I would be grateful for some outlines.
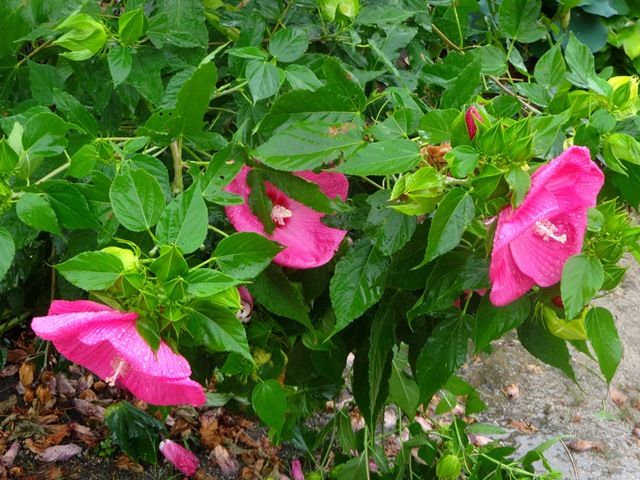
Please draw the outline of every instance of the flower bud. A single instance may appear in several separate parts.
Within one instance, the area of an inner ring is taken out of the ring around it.
[[[483,123],[483,119],[480,113],[475,106],[471,106],[466,110],[465,117],[465,121],[470,139],[474,140],[473,139],[477,133],[478,128],[476,122]]]
[[[451,454],[447,454],[442,457],[439,460],[436,467],[436,475],[439,480],[453,480],[457,479],[460,475],[462,470],[462,466],[460,461],[458,457]]]
[[[159,449],[163,456],[178,470],[183,474],[187,476],[193,476],[196,472],[199,466],[199,461],[195,454],[194,454],[177,443],[171,440],[163,440],[160,444]]]
[[[131,250],[114,246],[110,246],[102,249],[101,251],[109,254],[118,258],[122,263],[126,272],[133,271],[137,269],[138,262],[138,258],[136,256]]]
[[[613,88],[613,93],[609,97],[615,108],[614,114],[619,117],[623,118],[635,115],[639,111],[638,92],[638,77],[634,76],[618,76],[609,78],[608,82]]]
[[[351,19],[355,18],[358,14],[360,9],[359,0],[319,0],[318,3],[323,17],[329,21],[334,21],[337,15]]]
[[[587,335],[584,320],[586,310],[578,318],[568,321],[562,318],[560,318],[554,309],[545,305],[540,305],[540,312],[549,331],[554,335],[565,340],[587,340]]]

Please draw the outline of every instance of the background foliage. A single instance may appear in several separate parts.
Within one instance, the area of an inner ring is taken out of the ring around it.
[[[51,298],[80,298],[84,289],[106,304],[140,312],[139,331],[153,347],[163,338],[191,359],[196,378],[217,385],[209,403],[249,402],[276,440],[287,439],[308,452],[330,447],[329,432],[338,432],[337,478],[366,478],[372,456],[380,477],[397,479],[410,474],[455,478],[460,471],[474,479],[492,474],[530,477],[542,448],[511,464],[512,451],[492,444],[477,450],[460,433],[470,428],[457,418],[435,439],[410,422],[417,408],[439,391],[443,399],[465,396],[467,415],[483,408],[476,391],[454,375],[469,353],[488,350],[492,340],[515,328],[523,345],[534,355],[573,377],[569,346],[598,358],[604,378],[610,382],[622,354],[612,315],[603,308],[584,308],[597,292],[614,289],[625,273],[618,261],[626,250],[638,255],[638,232],[624,211],[640,204],[640,156],[637,79],[626,77],[640,69],[640,4],[634,0],[579,1],[501,0],[381,1],[333,0],[263,1],[131,0],[113,3],[9,0],[0,6],[0,203],[0,312],[6,328],[45,308]],[[560,286],[537,290],[500,309],[473,291],[486,289],[492,230],[485,222],[508,204],[519,205],[529,188],[532,167],[556,156],[570,144],[587,146],[607,177],[598,207],[591,211],[584,253],[567,262]],[[250,206],[270,230],[270,201],[260,186],[265,180],[312,209],[329,214],[323,221],[350,233],[334,260],[320,269],[294,271],[269,264],[281,247],[254,233],[233,233],[222,208],[243,201],[224,189],[246,162],[255,168]],[[348,352],[355,352],[353,395],[368,425],[363,437],[346,430],[342,412],[319,434],[303,427],[303,420],[338,394],[344,383],[342,374]],[[393,401],[407,416],[411,438],[390,464],[372,439],[384,403]],[[330,168],[349,175],[350,191],[347,203],[328,198],[288,172]],[[240,284],[246,284],[257,301],[253,317],[246,326],[237,320]],[[481,113],[476,136],[471,140],[463,113],[473,103]],[[411,462],[411,448],[417,448],[424,465]],[[579,334],[567,334],[568,324],[577,319]],[[550,301],[561,295],[564,308]]]

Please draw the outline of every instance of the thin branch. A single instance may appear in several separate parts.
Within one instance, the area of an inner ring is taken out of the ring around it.
[[[172,192],[175,194],[182,192],[184,187],[183,183],[182,170],[183,166],[182,157],[182,140],[183,139],[179,138],[170,143],[170,147],[173,160],[174,176],[172,187]]]

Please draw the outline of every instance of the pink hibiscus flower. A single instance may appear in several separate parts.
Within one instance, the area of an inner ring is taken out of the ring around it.
[[[604,175],[591,159],[587,148],[573,146],[547,164],[540,167],[532,176],[530,189],[521,205],[515,211],[510,205],[499,213],[489,273],[491,285],[490,300],[495,306],[502,306],[510,303],[524,294],[534,285],[548,287],[560,281],[563,265],[569,257],[581,251],[587,223],[587,209],[596,205],[596,197],[604,182]]]
[[[160,451],[165,458],[178,470],[183,474],[189,477],[195,474],[199,466],[199,461],[196,455],[172,440],[163,440],[159,446]]]
[[[265,233],[262,223],[252,212],[248,204],[250,189],[246,181],[250,168],[245,166],[227,188],[228,191],[241,195],[245,199],[242,205],[225,207],[227,216],[237,231],[248,231],[261,234],[287,247],[274,258],[274,263],[288,267],[302,269],[318,267],[328,262],[334,255],[347,231],[330,228],[320,221],[324,214],[313,210],[287,196],[270,183],[265,182],[265,189],[273,204],[271,217],[275,224],[275,231],[269,235]],[[321,191],[330,198],[339,197],[345,201],[348,191],[348,181],[343,174],[331,172],[323,172],[318,174],[308,171],[294,173],[299,177],[319,185]]]
[[[37,335],[54,343],[59,352],[70,360],[87,368],[111,385],[124,387],[141,400],[156,405],[171,405],[190,404],[196,406],[202,405],[206,400],[201,384],[189,379],[191,369],[185,358],[173,352],[165,342],[161,342],[159,349],[155,353],[138,332],[136,328],[137,312],[121,312],[91,301],[67,301],[57,300],[52,302],[47,316],[33,318],[32,328]]]

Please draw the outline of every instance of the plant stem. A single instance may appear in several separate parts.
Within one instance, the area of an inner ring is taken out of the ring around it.
[[[26,56],[17,63],[15,68],[18,68],[31,58],[37,53],[51,45],[51,41],[47,41],[42,44],[33,50]]]
[[[0,324],[0,334],[4,334],[6,332],[22,323],[30,316],[30,312],[27,312],[15,317],[8,321]]]
[[[215,99],[227,94],[235,92],[241,89],[249,83],[245,80],[233,87],[229,87],[230,84],[228,84],[224,85],[217,90],[213,97]],[[224,87],[226,86],[227,88]]]
[[[211,225],[208,225],[208,229],[209,229],[213,231],[226,238],[227,237],[229,237],[229,235],[225,232]]]
[[[172,187],[172,192],[175,194],[182,192],[184,187],[183,183],[182,170],[183,166],[182,157],[182,138],[180,137],[170,143],[170,147],[173,160],[174,176]]]
[[[501,82],[499,78],[496,77],[489,74],[489,78],[502,90],[507,94],[513,97],[527,110],[532,113],[537,114],[543,113],[538,109],[526,101],[516,93],[509,88]]]
[[[50,179],[69,168],[71,164],[70,160],[69,162],[66,162],[62,165],[52,171],[35,182],[34,184],[37,185],[41,184]]]

